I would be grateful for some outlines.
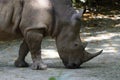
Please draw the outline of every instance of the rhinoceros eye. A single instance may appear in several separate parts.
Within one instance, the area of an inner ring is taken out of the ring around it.
[[[74,47],[75,49],[79,49],[80,48],[80,44],[78,43],[74,43]]]

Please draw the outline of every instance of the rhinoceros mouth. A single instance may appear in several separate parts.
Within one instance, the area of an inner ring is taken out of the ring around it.
[[[69,64],[65,66],[66,68],[71,69],[75,69],[80,68],[80,64],[76,64],[72,63],[74,64]]]

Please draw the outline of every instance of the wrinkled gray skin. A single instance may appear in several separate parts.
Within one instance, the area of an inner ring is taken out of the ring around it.
[[[93,54],[91,54],[85,51],[86,43],[82,43],[79,35],[80,25],[80,19],[82,15],[83,11],[82,9],[78,14],[73,8],[72,5],[71,0],[0,0],[0,40],[10,40],[23,37],[23,42],[20,47],[19,51],[19,55],[16,61],[15,62],[15,66],[20,67],[28,67],[28,63],[25,62],[25,58],[29,51],[31,52],[32,60],[33,60],[32,69],[40,69],[42,70],[47,68],[47,66],[42,62],[41,55],[41,45],[40,47],[43,38],[47,36],[51,36],[54,38],[55,38],[58,51],[59,54],[66,68],[79,68],[80,65],[85,62],[95,57],[101,53],[103,52],[101,50],[100,52]]]

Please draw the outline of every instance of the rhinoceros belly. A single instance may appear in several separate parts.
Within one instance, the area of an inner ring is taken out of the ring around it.
[[[17,35],[5,32],[0,30],[0,41],[8,41],[18,39],[22,37],[21,35]]]

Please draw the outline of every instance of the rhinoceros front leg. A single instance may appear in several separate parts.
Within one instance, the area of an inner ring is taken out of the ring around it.
[[[28,67],[29,66],[28,63],[25,62],[25,58],[29,51],[29,49],[25,41],[23,40],[22,44],[20,45],[19,54],[18,58],[17,59],[14,64],[15,64],[16,67]]]
[[[39,32],[42,32],[38,30],[31,30],[27,32],[25,36],[26,41],[30,50],[32,59],[33,60],[33,64],[31,66],[32,69],[35,70],[40,70],[38,69],[43,70],[47,68],[47,64],[46,66],[42,61],[41,56],[41,44],[43,36],[43,34]]]

